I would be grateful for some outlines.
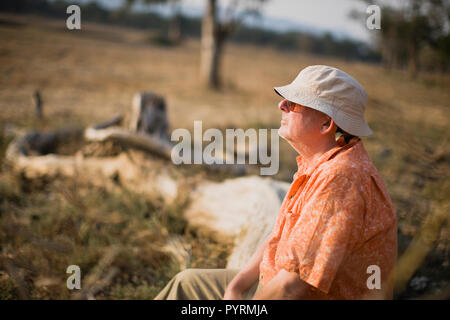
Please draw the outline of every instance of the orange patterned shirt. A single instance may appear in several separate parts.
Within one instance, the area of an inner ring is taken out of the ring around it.
[[[392,298],[393,291],[391,274],[397,258],[397,221],[394,207],[384,184],[366,151],[360,139],[356,137],[346,144],[342,136],[338,140],[339,145],[322,155],[314,169],[307,171],[301,157],[297,156],[298,170],[294,176],[293,182],[283,202],[260,265],[260,282],[264,287],[281,269],[298,273],[300,278],[311,286],[307,296],[308,299],[360,299],[369,298],[375,293],[384,292],[383,298]],[[369,279],[374,273],[372,265],[378,266],[381,289],[373,288],[374,278]]]

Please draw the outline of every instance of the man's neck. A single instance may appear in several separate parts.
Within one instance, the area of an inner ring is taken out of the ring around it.
[[[324,139],[314,142],[316,143],[301,143],[299,142],[293,145],[294,149],[298,152],[302,159],[306,167],[310,170],[315,167],[316,164],[320,157],[325,153],[338,145],[335,139]]]

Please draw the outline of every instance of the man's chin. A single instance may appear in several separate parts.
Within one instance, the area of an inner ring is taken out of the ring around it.
[[[285,140],[287,140],[284,130],[283,126],[281,126],[278,130],[278,135]]]

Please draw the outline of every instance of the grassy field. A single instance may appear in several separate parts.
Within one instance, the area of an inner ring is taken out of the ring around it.
[[[115,113],[128,114],[135,91],[152,91],[163,95],[167,100],[171,130],[182,127],[192,130],[194,120],[203,120],[203,128],[278,128],[279,122],[278,98],[271,87],[289,83],[303,67],[314,64],[325,64],[340,68],[352,75],[365,87],[369,95],[367,119],[375,134],[362,141],[386,183],[397,210],[399,221],[399,249],[401,254],[412,244],[426,243],[430,249],[411,280],[397,294],[397,298],[415,298],[437,294],[447,297],[450,277],[448,216],[450,187],[449,175],[450,163],[450,75],[421,75],[413,80],[401,71],[388,72],[379,66],[285,52],[248,46],[227,45],[223,65],[223,88],[219,91],[207,91],[199,80],[199,41],[189,39],[178,47],[162,47],[151,43],[151,33],[86,23],[81,31],[67,31],[64,21],[43,20],[39,17],[0,15],[0,127],[10,124],[26,128],[56,128],[69,124],[88,125],[106,120]],[[161,199],[136,195],[126,190],[111,191],[84,185],[78,181],[57,180],[43,185],[31,185],[10,173],[7,166],[1,166],[0,176],[0,299],[25,297],[58,299],[75,297],[65,286],[65,267],[77,263],[86,273],[89,281],[95,284],[103,270],[113,270],[112,278],[94,292],[98,299],[152,298],[181,267],[164,248],[170,239],[175,239],[191,253],[188,267],[224,267],[231,246],[202,237],[188,228],[182,217],[184,201],[167,206]],[[280,143],[280,171],[274,178],[289,181],[296,169],[295,154],[285,142]],[[45,120],[40,122],[35,119],[32,98],[37,88],[43,95]],[[0,142],[2,157],[9,139],[2,134]],[[436,215],[445,215],[445,223],[435,226]],[[431,234],[422,225],[433,226]]]

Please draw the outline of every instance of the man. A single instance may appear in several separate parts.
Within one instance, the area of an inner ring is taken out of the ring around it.
[[[393,271],[397,256],[397,223],[395,211],[385,186],[370,159],[359,137],[371,135],[372,131],[363,118],[368,96],[361,85],[353,78],[339,69],[321,65],[304,68],[292,83],[286,86],[273,88],[283,99],[278,105],[283,114],[279,134],[300,154],[297,158],[298,169],[282,205],[272,232],[242,270],[210,269],[190,269],[177,274],[156,299],[240,299],[246,298],[261,299],[391,299],[393,291]],[[341,136],[336,140],[336,132]]]

